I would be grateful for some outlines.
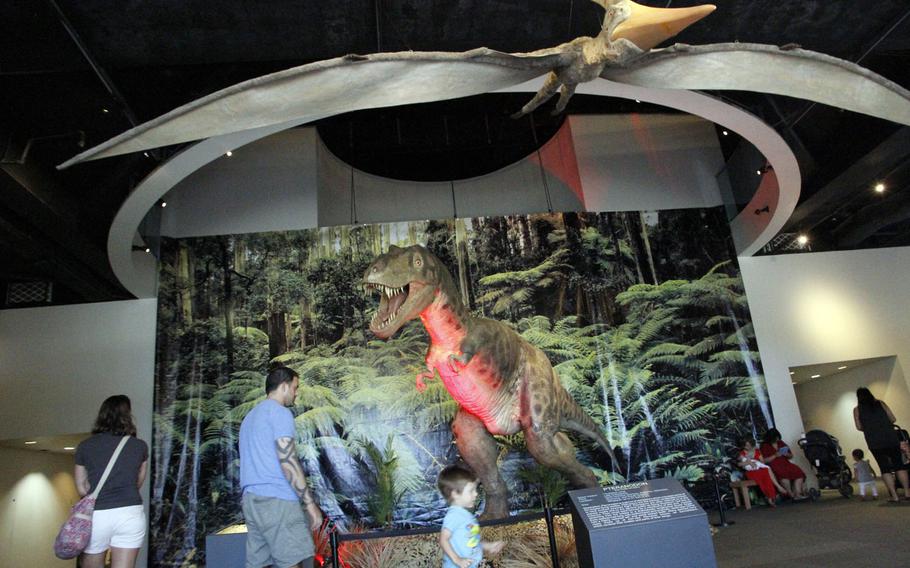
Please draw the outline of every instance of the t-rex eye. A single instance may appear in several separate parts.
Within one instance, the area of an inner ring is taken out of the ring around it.
[[[415,266],[418,267],[422,266],[423,262],[421,258],[415,258],[414,263]]]

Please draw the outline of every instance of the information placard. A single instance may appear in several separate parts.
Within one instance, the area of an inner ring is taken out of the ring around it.
[[[717,567],[706,513],[676,479],[666,478],[598,488],[570,491],[570,495],[580,567],[587,568],[655,566],[689,568],[697,567],[712,568]]]

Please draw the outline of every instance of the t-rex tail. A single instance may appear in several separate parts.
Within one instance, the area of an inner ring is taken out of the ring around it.
[[[616,469],[620,466],[608,441],[599,428],[594,422],[568,393],[563,389],[560,394],[563,400],[559,401],[563,409],[560,424],[561,428],[568,429],[588,437],[596,442],[604,449],[611,459],[611,466]]]

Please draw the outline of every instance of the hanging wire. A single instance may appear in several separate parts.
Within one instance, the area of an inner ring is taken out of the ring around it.
[[[544,168],[542,155],[538,147],[537,152],[539,168],[546,200],[548,213],[553,213],[552,201],[547,177],[545,168]]]
[[[450,185],[452,202],[453,210],[453,218],[457,219],[458,217],[456,200],[455,197],[454,180],[450,180]]]
[[[881,35],[877,38],[875,42],[862,53],[853,63],[859,64],[881,43],[890,36],[890,34],[904,22],[910,15],[910,9],[909,9],[898,19]],[[812,102],[788,126],[792,128],[802,120],[818,103]]]
[[[548,212],[553,213],[552,203],[548,181],[543,163],[543,159],[540,149],[540,145],[537,134],[535,120],[534,122],[533,113],[529,113],[528,116],[534,143],[537,148],[536,152],[537,154],[539,167],[547,205]]]

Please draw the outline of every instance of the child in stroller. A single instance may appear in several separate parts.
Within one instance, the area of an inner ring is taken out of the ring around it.
[[[821,430],[810,430],[798,442],[808,460],[812,465],[817,475],[820,488],[825,489],[837,489],[843,497],[849,498],[853,493],[853,488],[850,484],[852,477],[852,472],[843,454],[837,438]],[[812,489],[809,494],[814,498],[818,496],[817,490]]]

